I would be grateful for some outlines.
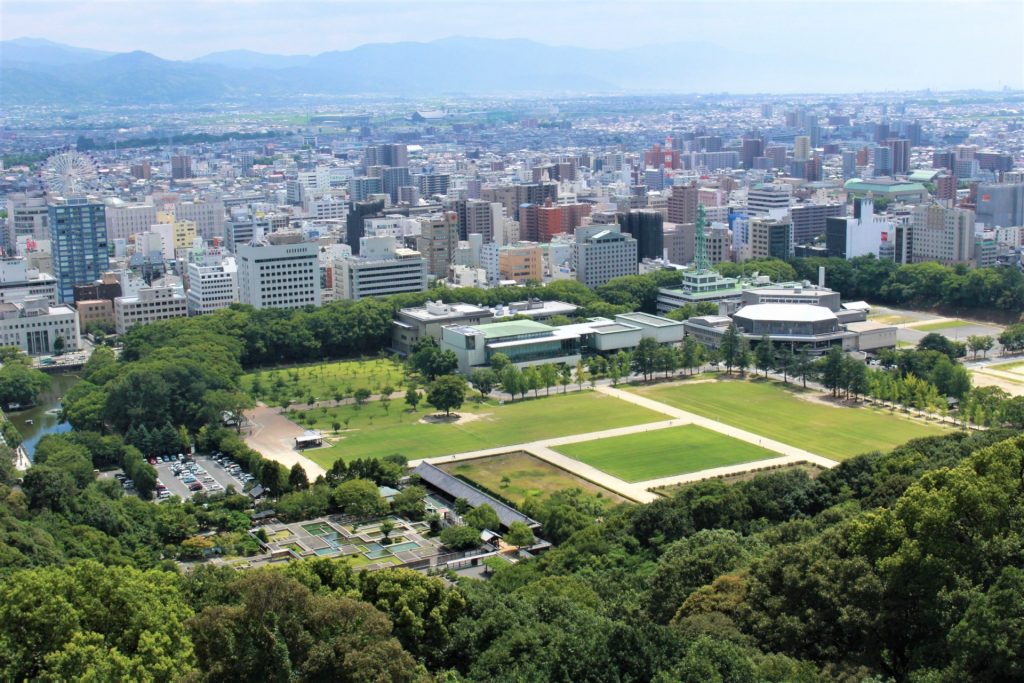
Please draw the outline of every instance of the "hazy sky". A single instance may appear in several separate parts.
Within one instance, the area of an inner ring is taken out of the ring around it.
[[[951,51],[961,58],[965,76],[996,62],[1019,74],[1024,67],[1024,0],[800,0],[743,2],[738,0],[638,2],[595,2],[583,0],[513,0],[482,2],[431,1],[417,2],[326,0],[81,0],[0,0],[0,35],[5,39],[28,36],[113,51],[145,50],[166,58],[189,59],[214,51],[239,48],[285,54],[313,53],[351,48],[365,43],[409,40],[426,41],[455,35],[503,38],[527,38],[551,44],[602,47],[631,47],[668,42],[699,41],[792,55],[794,60],[811,59],[817,51],[825,54],[866,52],[891,56],[895,68],[928,69],[928,52]]]

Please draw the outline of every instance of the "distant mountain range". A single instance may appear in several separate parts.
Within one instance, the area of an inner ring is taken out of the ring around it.
[[[334,51],[313,55],[287,56],[240,50],[217,52],[189,61],[166,60],[146,52],[113,53],[70,46],[41,39],[22,38],[0,42],[0,90],[4,104],[61,105],[92,104],[192,104],[312,95],[329,96],[369,95],[420,96],[460,94],[478,95],[743,92],[835,92],[953,86],[923,82],[892,82],[899,79],[931,77],[942,69],[933,62],[925,72],[876,68],[878,60],[856,54],[842,61],[806,53],[795,55],[783,50],[764,53],[722,47],[706,43],[676,43],[621,50],[551,46],[523,39],[450,38],[426,43],[408,42],[364,45],[347,51]]]

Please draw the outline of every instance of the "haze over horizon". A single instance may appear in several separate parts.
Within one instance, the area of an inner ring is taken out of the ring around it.
[[[165,59],[189,60],[220,51],[245,50],[280,55],[311,55],[376,43],[429,42],[455,36],[497,39],[522,38],[553,46],[616,50],[692,41],[773,58],[791,54],[794,68],[811,72],[821,68],[815,62],[846,62],[863,56],[874,66],[887,59],[908,70],[906,88],[1003,87],[1024,88],[1024,53],[1019,37],[1024,24],[1024,3],[1001,0],[926,3],[910,0],[884,3],[868,0],[816,3],[798,0],[762,2],[596,2],[577,0],[546,2],[525,0],[510,7],[480,2],[351,2],[347,0],[287,3],[265,0],[172,1],[132,2],[104,0],[82,4],[58,0],[11,0],[0,5],[0,38],[34,37],[81,47],[115,52],[146,51]],[[952,51],[958,59],[941,58]]]

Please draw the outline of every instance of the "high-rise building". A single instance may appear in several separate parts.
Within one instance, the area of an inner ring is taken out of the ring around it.
[[[458,228],[458,216],[456,212],[449,211],[442,213],[418,218],[420,225],[420,234],[416,239],[416,248],[426,261],[428,273],[439,279],[445,279],[453,262],[459,239]]]
[[[381,296],[402,293],[427,291],[427,270],[426,261],[418,251],[398,247],[394,236],[378,237],[361,237],[359,255],[344,257],[336,261],[334,272],[335,299],[357,300],[372,296]]]
[[[129,204],[117,199],[108,199],[106,203],[105,217],[107,238],[111,244],[115,240],[127,240],[137,233],[148,231],[153,224],[157,223],[157,208],[149,204]]]
[[[177,219],[191,221],[195,223],[197,234],[205,241],[210,241],[216,238],[225,238],[225,207],[224,200],[219,197],[190,200],[180,200],[175,204],[174,213]]]
[[[893,151],[891,147],[881,145],[872,148],[874,172],[874,176],[889,176],[893,174]]]
[[[741,158],[744,168],[750,169],[754,167],[754,158],[763,156],[764,144],[762,138],[752,138],[746,137],[742,139],[741,154]]]
[[[857,152],[853,150],[846,150],[842,152],[842,172],[844,180],[856,177],[857,173]]]
[[[948,265],[970,261],[973,257],[975,230],[975,219],[974,212],[965,209],[946,207],[935,204],[915,206],[912,216],[913,244],[911,258],[911,262],[936,261]]]
[[[383,192],[389,195],[393,203],[398,203],[398,192],[399,188],[413,185],[412,179],[408,167],[402,166],[400,167],[388,167],[383,169],[382,174]]]
[[[811,157],[811,143],[810,136],[803,135],[794,137],[794,144],[793,157],[795,161],[808,161]]]
[[[60,302],[73,302],[74,285],[88,284],[99,278],[109,265],[104,204],[84,197],[68,198],[58,198],[48,206],[48,221],[52,244],[54,269],[58,282]]]
[[[977,221],[989,228],[1017,226],[1024,225],[1024,183],[1006,184],[997,184],[983,183],[978,186],[977,192],[976,215]]]
[[[750,242],[750,253],[752,258],[768,258],[787,259],[792,258],[794,252],[793,223],[787,219],[777,219],[762,217],[754,217],[749,220]]]
[[[830,217],[826,219],[826,246],[829,257],[849,259],[870,254],[881,257],[883,244],[887,242],[890,247],[894,246],[895,238],[893,224],[874,215],[873,200],[869,198],[855,198],[853,216],[845,217]]]
[[[591,288],[595,288],[616,277],[638,274],[637,241],[629,235],[622,233],[618,225],[594,225],[578,229],[575,234],[572,261],[576,269],[576,279]]]
[[[932,159],[932,168],[939,169],[945,169],[952,170],[956,160],[956,156],[955,152],[944,150],[938,150],[933,152]]]
[[[450,179],[450,175],[446,173],[429,173],[427,174],[419,174],[415,176],[416,185],[421,196],[427,197],[431,197],[435,195],[447,195]]]
[[[166,286],[164,287],[142,287],[136,295],[115,298],[114,303],[115,329],[118,334],[123,334],[132,327],[158,321],[188,316],[186,297],[174,287]]]
[[[138,163],[133,163],[130,168],[130,172],[133,178],[143,180],[150,180],[152,175],[151,163],[147,159]]]
[[[671,189],[671,193],[667,200],[667,218],[669,222],[680,224],[689,223],[694,223],[696,220],[699,190],[695,182],[688,185],[674,185]]]
[[[301,308],[307,306],[319,306],[321,302],[320,286],[319,247],[314,243],[272,245],[262,242],[254,242],[237,247],[237,257],[239,301],[257,308]]]
[[[531,242],[520,242],[515,244],[501,247],[498,251],[498,267],[500,279],[514,281],[518,284],[525,284],[531,282],[540,283],[544,280],[543,257],[543,251],[537,243]]]
[[[56,278],[47,273],[40,272],[38,268],[30,267],[27,261],[23,258],[0,258],[0,303],[22,303],[31,298],[44,297],[51,306],[58,306],[57,283]]]
[[[238,271],[235,258],[230,256],[217,256],[188,263],[187,270],[188,277],[187,308],[189,315],[198,315],[212,312],[229,306],[239,301],[238,288]]]
[[[182,154],[184,155],[173,155],[171,158],[171,177],[176,180],[189,179],[193,177],[192,162],[191,156]]]
[[[49,213],[46,197],[41,194],[12,194],[7,197],[8,227],[4,245],[6,253],[13,253],[16,249],[20,237],[29,239],[36,242],[50,238],[49,223]]]
[[[891,150],[892,166],[891,170],[893,174],[906,174],[909,172],[911,143],[908,139],[891,138],[885,141],[885,145]]]
[[[378,194],[383,192],[383,180],[379,177],[372,177],[365,176],[349,178],[349,191],[350,199],[354,202],[360,202],[365,201],[373,194]]]
[[[777,185],[761,184],[750,187],[747,194],[747,207],[750,214],[765,215],[773,211],[788,211],[791,200],[791,187],[787,185]]]
[[[939,176],[934,179],[935,188],[935,198],[939,200],[956,200],[957,180],[954,176],[943,175]]]
[[[354,201],[346,219],[346,243],[351,247],[353,255],[358,255],[362,237],[366,234],[364,220],[369,217],[378,216],[383,211],[384,205],[383,199],[373,201]]]
[[[630,234],[637,242],[637,257],[639,262],[645,258],[654,259],[662,258],[664,254],[664,227],[662,214],[656,211],[648,210],[632,210],[627,213],[619,215],[619,224],[622,232]]]
[[[844,217],[846,210],[845,204],[837,203],[827,204],[802,204],[794,206],[790,209],[790,217],[792,221],[795,244],[799,245],[811,243],[817,238],[825,234],[827,217]]]

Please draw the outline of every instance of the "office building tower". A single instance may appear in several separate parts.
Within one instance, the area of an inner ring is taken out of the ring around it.
[[[180,200],[175,204],[174,213],[177,219],[190,221],[195,223],[197,235],[207,242],[219,238],[225,238],[225,207],[224,200],[218,197],[192,200]]]
[[[787,148],[782,145],[773,145],[765,147],[764,156],[768,161],[770,165],[770,169],[781,169],[786,166]]]
[[[231,218],[227,223],[225,240],[228,248],[236,253],[238,248],[253,241],[263,241],[272,231],[271,221],[265,215],[259,215],[244,209],[237,208],[232,210]]]
[[[171,158],[171,177],[175,180],[191,179],[193,177],[192,164],[192,158],[188,155],[173,155]]]
[[[822,180],[823,174],[822,162],[821,157],[816,156],[804,162],[804,172],[802,177],[809,182],[817,182]]]
[[[374,201],[354,201],[346,219],[346,242],[352,249],[353,255],[359,255],[361,239],[365,234],[365,227],[364,220],[369,217],[379,216],[384,207],[384,200],[376,200]]]
[[[872,161],[875,176],[891,176],[893,173],[893,159],[892,148],[885,146],[877,146],[872,149]]]
[[[61,302],[72,302],[75,285],[88,284],[99,278],[109,265],[106,229],[105,208],[104,203],[81,197],[63,199],[59,198],[48,206],[48,222],[52,244],[54,272],[58,282],[58,294]]]
[[[243,176],[251,176],[254,163],[254,154],[251,152],[241,152],[238,156],[238,162],[240,174]]]
[[[664,256],[664,227],[662,214],[656,211],[648,210],[633,210],[619,216],[619,224],[622,232],[630,234],[637,241],[637,255],[638,261],[645,259],[658,259]]]
[[[999,184],[981,183],[977,188],[976,217],[977,221],[989,228],[1017,226],[1024,225],[1024,183],[1006,184]]]
[[[148,231],[152,225],[157,223],[157,210],[155,206],[148,204],[129,204],[117,199],[109,199],[105,201],[106,207],[105,214],[107,239],[111,244],[115,240],[128,240],[135,234]]]
[[[429,174],[418,174],[415,179],[420,195],[426,197],[431,197],[435,195],[447,195],[450,179],[450,175],[445,173],[431,173]]]
[[[544,280],[543,257],[543,251],[537,243],[531,242],[521,242],[510,245],[503,246],[498,249],[498,272],[501,280],[513,281],[521,285],[529,283],[540,283]]]
[[[141,162],[132,164],[130,168],[130,172],[133,178],[141,180],[150,180],[152,176],[151,162],[147,160]]]
[[[187,269],[188,289],[186,294],[188,315],[197,315],[209,313],[229,306],[239,301],[238,286],[238,270],[235,258],[230,256],[211,256],[188,262]]]
[[[1013,156],[1008,153],[999,152],[991,150],[980,150],[975,153],[975,158],[978,162],[980,169],[996,172],[1004,172],[1013,169]]]
[[[45,298],[51,306],[58,306],[57,279],[48,273],[40,272],[38,268],[31,267],[24,258],[0,258],[0,303],[22,303],[31,298]]]
[[[408,147],[404,144],[393,144],[395,143],[367,147],[364,159],[364,163],[365,167],[376,166],[409,167]]]
[[[413,185],[412,179],[408,167],[402,167],[388,167],[383,169],[381,178],[383,187],[383,192],[389,195],[393,203],[397,203],[398,199],[398,188]]]
[[[749,213],[757,215],[765,215],[773,211],[788,211],[791,200],[791,187],[787,185],[780,185],[761,184],[750,187],[747,194],[747,206]]]
[[[576,230],[573,246],[572,261],[576,269],[576,279],[591,288],[595,288],[616,277],[638,274],[637,241],[629,235],[622,233],[618,225],[593,225]]]
[[[13,253],[17,251],[19,238],[34,242],[50,239],[49,222],[49,211],[45,195],[41,194],[36,195],[20,193],[8,195],[7,200],[7,209],[8,213],[7,230],[5,237],[5,253]]]
[[[826,247],[829,257],[849,259],[870,254],[880,258],[883,243],[894,242],[893,226],[891,222],[877,218],[874,214],[873,199],[865,197],[854,199],[853,216],[843,217],[830,217],[826,219]]]
[[[649,168],[644,171],[644,180],[643,184],[651,191],[660,191],[664,189],[667,177],[663,166],[656,168]]]
[[[405,204],[411,206],[416,206],[420,203],[421,195],[419,188],[409,186],[411,187],[399,187],[399,204]]]
[[[445,279],[452,264],[459,241],[458,226],[458,216],[456,212],[449,211],[442,213],[418,218],[420,225],[420,234],[416,239],[416,248],[426,261],[427,273],[438,279]]]
[[[667,200],[667,218],[669,222],[680,224],[687,223],[694,223],[696,220],[699,190],[695,182],[688,185],[674,185],[671,189],[671,193]]]
[[[773,105],[769,103],[763,103],[761,106],[761,114],[762,118],[768,119],[772,118],[773,114]]]
[[[743,138],[741,149],[741,160],[744,168],[748,169],[753,168],[754,158],[764,156],[763,152],[764,144],[762,138]]]
[[[910,141],[906,139],[889,138],[884,144],[891,150],[891,156],[892,164],[891,168],[892,174],[899,174],[904,175],[909,172],[910,160]]]
[[[811,157],[811,141],[809,136],[803,135],[794,137],[794,142],[793,159],[796,161],[808,161]]]
[[[794,206],[790,209],[790,216],[793,226],[793,235],[795,244],[800,245],[810,243],[825,234],[827,217],[845,217],[846,209],[845,204],[837,203],[827,204],[802,204]]]
[[[935,188],[935,199],[948,201],[956,199],[956,194],[958,182],[956,177],[944,175],[945,176],[939,176],[934,179]]]
[[[850,150],[846,150],[841,153],[842,163],[842,173],[844,179],[849,179],[857,176],[857,155],[856,151]]]
[[[238,247],[236,260],[238,272],[239,302],[258,308],[301,308],[307,306],[319,306],[321,302],[319,256],[319,246],[314,243],[271,245],[264,242],[253,242]]]
[[[360,239],[359,254],[341,258],[335,262],[334,273],[335,299],[359,300],[371,296],[381,296],[402,293],[427,291],[427,262],[418,251],[399,247],[394,236],[364,237]]]
[[[764,217],[752,217],[749,222],[750,256],[755,259],[766,258],[776,258],[785,260],[793,257],[794,253],[793,224],[789,219],[776,219]]]
[[[956,155],[954,152],[946,150],[938,150],[933,152],[932,159],[932,168],[952,170],[956,159]]]
[[[381,178],[364,176],[351,178],[348,183],[350,199],[354,202],[360,202],[365,201],[373,194],[378,194],[383,192],[383,182]]]
[[[911,262],[935,261],[948,265],[970,261],[973,257],[975,230],[975,216],[973,211],[957,208],[949,208],[934,204],[915,206],[912,214],[913,248],[911,255]]]

